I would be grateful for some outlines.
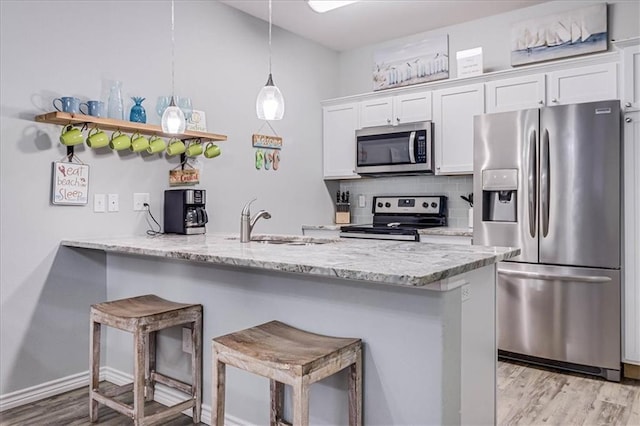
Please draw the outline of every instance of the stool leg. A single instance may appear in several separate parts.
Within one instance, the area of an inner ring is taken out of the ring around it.
[[[143,424],[144,418],[144,405],[145,397],[144,393],[145,385],[145,353],[148,349],[144,347],[145,339],[145,333],[138,328],[135,329],[134,336],[134,367],[133,382],[134,388],[133,392],[134,396],[133,406],[134,410],[134,425],[139,426]]]
[[[362,426],[362,355],[361,350],[359,347],[357,350],[355,363],[349,367],[348,391],[349,405],[349,426]]]
[[[282,419],[283,413],[284,389],[284,384],[275,380],[271,379],[270,382],[270,399],[271,403],[270,416],[270,426],[277,426]]]
[[[157,332],[151,332],[145,335],[145,344],[148,348],[147,357],[148,355],[147,363],[147,367],[145,375],[146,378],[145,383],[145,401],[154,401],[155,381],[152,377],[152,374],[156,372],[156,352],[157,336]]]
[[[194,399],[194,405],[192,415],[193,423],[196,424],[200,422],[201,414],[202,392],[202,329],[203,325],[201,315],[192,324],[191,336],[193,344],[192,347],[192,395]]]
[[[101,324],[97,322],[91,321],[90,330],[90,361],[89,359],[91,373],[89,394],[90,404],[89,410],[91,422],[98,422],[98,411],[99,409],[98,402],[93,399],[92,391],[99,389],[100,350]]]
[[[211,424],[213,426],[224,426],[225,400],[225,364],[218,361],[217,353],[214,347],[212,348],[213,359],[212,374],[212,400],[211,413],[212,417]]]
[[[293,385],[293,426],[308,426],[309,422],[309,386],[308,381],[304,376]]]

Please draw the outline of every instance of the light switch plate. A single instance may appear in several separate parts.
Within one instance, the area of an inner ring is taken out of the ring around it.
[[[94,194],[94,212],[105,212],[106,210],[106,198],[105,194]]]
[[[108,194],[108,211],[111,212],[118,212],[119,210],[119,198],[118,194]]]

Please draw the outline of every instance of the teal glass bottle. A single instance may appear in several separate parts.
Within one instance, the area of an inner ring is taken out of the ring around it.
[[[133,122],[146,123],[147,118],[146,116],[146,112],[141,103],[146,99],[142,97],[134,97],[130,98],[134,101],[135,105],[132,106],[130,113],[130,121]]]

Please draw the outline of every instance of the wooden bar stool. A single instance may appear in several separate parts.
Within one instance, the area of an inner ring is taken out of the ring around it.
[[[132,418],[136,426],[153,424],[163,421],[188,409],[193,408],[193,423],[199,423],[201,411],[202,375],[202,304],[185,304],[168,301],[154,295],[146,295],[91,305],[90,313],[90,368],[91,372],[90,393],[90,422],[98,422],[98,404],[102,404]],[[118,388],[110,392],[100,393],[99,388],[100,348],[100,334],[102,324],[133,333],[134,337],[134,374],[133,383]],[[156,334],[158,330],[190,323],[193,346],[191,359],[192,365],[192,383],[188,384],[156,372]],[[145,417],[144,412],[145,401],[153,401],[156,381],[190,395],[189,399]],[[134,396],[133,407],[113,398],[132,390]]]
[[[294,328],[278,321],[272,321],[261,325],[215,338],[212,342],[213,365],[212,376],[212,425],[224,426],[225,396],[225,366],[230,365],[270,379],[271,399],[270,426],[291,425],[282,419],[284,388],[284,383],[293,387],[293,426],[306,426],[309,422],[309,388],[311,384],[349,367],[349,426],[358,426],[362,425],[361,338],[342,338],[319,335]]]

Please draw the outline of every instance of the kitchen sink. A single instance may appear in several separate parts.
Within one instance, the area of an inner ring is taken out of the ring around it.
[[[317,245],[330,243],[334,243],[339,240],[326,238],[317,238],[301,236],[270,235],[256,235],[251,237],[251,242],[262,244],[277,245],[302,246]],[[230,237],[229,240],[239,240],[239,237]]]

